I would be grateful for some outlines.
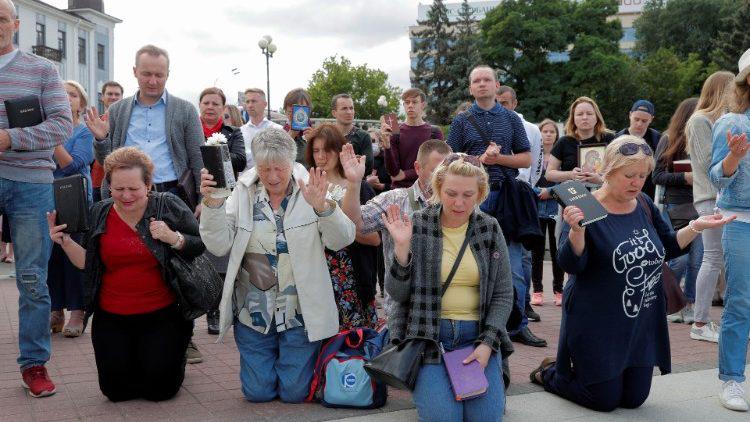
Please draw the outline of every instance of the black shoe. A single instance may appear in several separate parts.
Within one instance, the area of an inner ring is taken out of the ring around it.
[[[214,335],[218,335],[220,331],[219,322],[219,310],[210,310],[206,315],[207,322],[208,328],[208,333]]]
[[[717,307],[723,307],[724,305],[723,300],[722,298],[712,299],[712,306]]]
[[[540,315],[534,311],[530,304],[526,304],[525,312],[528,320],[530,321],[537,322],[541,321]]]
[[[510,338],[513,342],[517,342],[526,345],[534,347],[547,347],[547,341],[536,336],[532,333],[528,327],[527,327],[515,334],[510,336]]]

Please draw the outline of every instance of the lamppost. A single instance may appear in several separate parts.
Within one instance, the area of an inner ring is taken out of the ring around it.
[[[266,91],[267,99],[268,109],[267,111],[268,115],[268,119],[271,120],[271,113],[270,90],[270,79],[269,60],[277,50],[277,46],[272,43],[272,37],[269,35],[265,35],[258,41],[258,45],[262,51],[266,58],[267,78],[267,93]]]

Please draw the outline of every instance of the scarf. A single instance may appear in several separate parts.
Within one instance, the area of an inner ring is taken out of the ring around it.
[[[221,129],[223,125],[223,120],[220,118],[214,126],[210,127],[209,127],[201,120],[204,136],[207,139],[212,135],[215,133],[220,133]]]

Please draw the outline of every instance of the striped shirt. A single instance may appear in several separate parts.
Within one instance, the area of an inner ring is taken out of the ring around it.
[[[69,101],[56,67],[52,62],[37,56],[19,51],[4,67],[0,68],[0,107],[0,128],[7,131],[11,140],[10,150],[0,153],[0,179],[34,183],[53,183],[53,171],[56,167],[53,157],[53,149],[67,140],[72,134],[72,121]],[[43,123],[30,127],[9,129],[7,113],[3,102],[32,95],[39,96],[45,119]]]
[[[501,154],[508,155],[521,153],[530,151],[530,145],[521,119],[516,113],[505,109],[496,103],[491,110],[482,110],[475,102],[468,111],[474,116],[478,124],[486,127],[491,140],[501,148]],[[488,144],[469,120],[466,113],[461,113],[452,121],[447,142],[454,152],[463,152],[471,155],[480,156],[486,151]],[[490,182],[501,182],[507,177],[517,177],[518,169],[497,165],[490,165],[486,166]]]

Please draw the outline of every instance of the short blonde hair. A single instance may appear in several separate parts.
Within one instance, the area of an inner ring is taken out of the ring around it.
[[[489,194],[489,178],[487,173],[483,167],[469,161],[479,160],[477,158],[463,153],[451,153],[434,171],[431,182],[432,186],[433,195],[430,201],[434,204],[439,204],[440,200],[439,193],[448,174],[467,177],[476,177],[478,185],[478,199],[477,204],[481,203],[486,199]]]
[[[63,83],[71,86],[77,90],[78,92],[80,100],[80,113],[84,113],[88,106],[89,101],[88,96],[86,91],[81,84],[74,80],[67,80]]]
[[[624,167],[634,164],[646,161],[649,167],[649,174],[654,170],[655,164],[653,153],[650,155],[645,154],[641,148],[644,146],[650,149],[650,146],[642,138],[631,135],[622,135],[611,142],[607,146],[604,153],[602,174],[604,179],[612,173]],[[636,153],[632,155],[625,155],[620,152],[620,148],[624,145],[629,143],[638,144],[640,147]]]

